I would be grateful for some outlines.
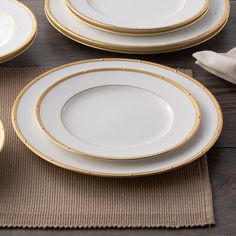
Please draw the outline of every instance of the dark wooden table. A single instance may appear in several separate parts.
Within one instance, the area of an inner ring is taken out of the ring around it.
[[[47,21],[43,11],[43,0],[23,0],[23,2],[31,8],[37,17],[39,30],[37,39],[30,49],[16,58],[10,61],[0,65],[2,67],[20,67],[37,66],[52,67],[79,60],[103,57],[127,57],[152,61],[174,67],[188,68],[193,70],[195,78],[204,84],[214,93],[222,107],[224,118],[224,128],[221,136],[217,143],[208,153],[208,160],[213,193],[216,223],[214,227],[174,230],[161,229],[145,230],[44,230],[36,230],[4,229],[0,230],[0,236],[13,235],[32,235],[52,235],[65,236],[79,235],[90,236],[107,235],[117,236],[122,233],[129,236],[150,235],[159,235],[163,236],[167,235],[176,236],[192,235],[221,236],[236,235],[236,86],[226,82],[206,72],[194,64],[194,59],[191,57],[193,52],[206,49],[220,52],[224,52],[236,46],[236,0],[231,0],[231,13],[229,22],[220,34],[208,42],[194,48],[172,53],[159,55],[129,55],[106,52],[87,47],[74,42],[68,39],[56,31]]]

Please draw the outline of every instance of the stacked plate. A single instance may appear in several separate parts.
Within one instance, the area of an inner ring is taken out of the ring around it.
[[[141,176],[165,172],[189,163],[198,158],[208,151],[217,140],[221,132],[223,120],[220,107],[212,94],[201,84],[185,74],[173,69],[160,65],[143,61],[124,59],[97,59],[73,63],[56,68],[45,73],[35,79],[26,86],[18,96],[14,104],[12,115],[13,125],[19,137],[31,150],[44,159],[54,164],[67,169],[84,173],[103,176]]]
[[[23,4],[16,0],[1,0],[0,9],[0,63],[4,62],[13,58],[20,54],[28,48],[30,47],[36,37],[37,25],[36,19],[33,13]]]
[[[161,53],[179,50],[190,47],[205,42],[217,34],[223,28],[227,21],[229,16],[229,0],[178,0],[174,1],[170,0],[152,0],[148,1],[142,0],[122,0],[118,1],[114,0],[45,0],[45,12],[48,19],[53,26],[60,32],[66,36],[78,42],[92,47],[110,51],[125,53]]]

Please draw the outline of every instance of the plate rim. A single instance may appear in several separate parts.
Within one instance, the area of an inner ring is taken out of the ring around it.
[[[203,85],[201,83],[190,76],[184,73],[172,68],[152,62],[133,59],[117,58],[102,58],[100,59],[94,59],[78,61],[67,64],[51,69],[40,75],[27,84],[21,91],[16,98],[12,110],[12,123],[15,131],[18,136],[23,143],[33,152],[41,158],[59,167],[72,171],[91,175],[107,177],[134,177],[151,175],[164,173],[179,168],[188,164],[199,158],[205,154],[215,143],[219,137],[221,133],[223,126],[223,117],[220,105],[219,104],[213,94]],[[38,150],[26,140],[18,125],[17,118],[17,111],[18,105],[22,97],[27,90],[36,82],[46,76],[52,73],[71,66],[86,63],[100,61],[114,61],[116,60],[123,61],[127,61],[147,64],[160,67],[179,74],[187,79],[188,79],[201,88],[209,96],[213,103],[216,109],[218,118],[218,122],[217,129],[214,135],[204,148],[204,149],[185,161],[183,161],[173,166],[166,168],[161,169],[157,171],[152,171],[136,173],[126,174],[118,174],[104,173],[88,171],[70,166],[66,165],[47,156]]]
[[[136,46],[129,46],[110,43],[105,43],[101,41],[95,40],[76,33],[60,24],[57,20],[52,14],[49,5],[49,0],[45,0],[44,10],[47,18],[50,24],[58,31],[67,37],[77,42],[93,48],[109,51],[121,53],[140,54],[152,54],[163,53],[181,50],[195,46],[209,40],[220,32],[226,24],[229,18],[230,9],[230,5],[229,0],[225,0],[226,5],[225,12],[223,16],[219,22],[213,27],[207,31],[201,34],[196,37],[175,43],[164,45],[147,46],[143,45],[142,47]]]
[[[114,33],[129,34],[157,34],[170,32],[181,29],[190,25],[201,19],[207,12],[209,8],[210,2],[210,0],[205,0],[205,2],[203,6],[199,11],[198,13],[187,19],[179,23],[173,24],[168,26],[155,28],[149,28],[143,29],[139,28],[121,27],[99,21],[96,20],[84,14],[76,9],[71,0],[65,0],[67,6],[74,15],[75,15],[81,20],[93,27],[99,28],[99,29],[112,32]]]
[[[12,1],[16,3],[14,4],[19,4],[19,6],[23,8],[26,12],[28,12],[32,19],[33,24],[33,28],[31,33],[28,37],[26,41],[20,46],[13,51],[7,53],[2,56],[0,56],[0,63],[2,63],[12,59],[13,58],[19,55],[25,51],[32,45],[35,40],[37,36],[38,28],[37,20],[36,17],[30,8],[21,2],[17,0],[9,0],[7,1]]]
[[[12,59],[18,56],[23,53],[28,49],[29,49],[34,42],[37,37],[37,30],[36,33],[30,42],[23,47],[22,47],[18,50],[16,51],[18,52],[9,55],[2,60],[0,60],[0,63],[3,63]]]
[[[36,119],[40,128],[46,135],[50,140],[66,150],[82,155],[99,159],[112,160],[137,160],[149,158],[156,156],[162,155],[177,149],[187,143],[195,135],[198,130],[200,126],[201,118],[201,112],[197,102],[193,95],[185,88],[178,83],[164,76],[144,70],[140,69],[126,68],[115,68],[110,67],[108,68],[100,68],[84,70],[70,75],[62,78],[49,86],[42,93],[37,100],[35,110]],[[120,158],[121,157],[104,156],[92,154],[75,149],[66,145],[53,136],[43,124],[41,116],[40,108],[43,100],[47,95],[50,91],[60,84],[72,78],[92,72],[107,71],[113,71],[116,70],[123,71],[138,72],[152,76],[156,78],[164,81],[172,85],[176,88],[182,91],[192,103],[196,112],[194,125],[189,133],[179,142],[175,145],[162,151],[148,155],[143,155],[132,157],[128,157],[128,156]]]

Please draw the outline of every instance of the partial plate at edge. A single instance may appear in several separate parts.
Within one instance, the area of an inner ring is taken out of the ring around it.
[[[13,58],[20,54],[28,48],[33,42],[36,36],[37,30],[37,22],[35,17],[31,10],[22,3],[16,0],[1,0],[0,15],[0,39],[1,37],[0,44],[0,63],[4,62]]]
[[[5,141],[5,132],[4,127],[1,120],[0,121],[0,153],[2,151]]]
[[[184,88],[170,79],[142,70],[137,70],[126,68],[117,68],[104,68],[84,71],[61,79],[54,84],[48,87],[40,97],[36,107],[36,114],[40,127],[49,137],[54,142],[67,150],[77,153],[104,159],[113,159],[122,160],[141,159],[166,153],[174,150],[183,145],[191,139],[197,131],[200,124],[200,110],[194,97]]]

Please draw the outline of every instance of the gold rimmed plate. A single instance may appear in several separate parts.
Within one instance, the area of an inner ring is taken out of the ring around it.
[[[51,140],[65,149],[80,154],[103,159],[116,160],[134,160],[147,158],[160,155],[174,150],[185,144],[194,136],[198,129],[200,124],[200,110],[194,97],[184,88],[172,80],[143,70],[124,68],[102,68],[100,69],[86,70],[61,79],[47,88],[40,97],[36,106],[36,116],[40,127]]]
[[[155,0],[147,1],[143,0],[139,1],[135,0],[118,0],[120,1],[112,0],[66,0],[68,8],[79,18],[92,26],[102,29],[118,33],[133,34],[155,34],[168,32],[182,28],[183,28],[193,23],[201,18],[207,11],[209,7],[209,0],[201,0],[197,1],[193,0],[175,0],[177,1],[169,0],[164,1],[160,0]]]
[[[221,132],[223,124],[222,112],[217,101],[207,88],[191,77],[174,69],[153,63],[143,61],[124,59],[114,59],[101,59],[76,62],[59,67],[49,71],[36,78],[27,85],[19,94],[14,104],[12,112],[12,121],[16,132],[25,145],[42,158],[58,166],[77,172],[101,176],[114,176],[119,177],[140,176],[163,173],[185,165],[199,158],[211,148],[217,140]],[[156,157],[130,161],[126,160],[101,160],[71,152],[62,148],[50,140],[39,127],[35,113],[35,109],[38,100],[42,93],[50,86],[62,78],[87,70],[103,68],[113,68],[115,67],[142,70],[169,78],[178,83],[189,91],[195,98],[201,110],[201,124],[196,134],[191,140],[181,147],[160,157]]]
[[[228,0],[212,0],[209,10],[204,17],[194,24],[178,31],[157,35],[148,35],[144,37],[125,35],[120,35],[108,32],[105,32],[95,28],[91,27],[79,20],[67,9],[66,4],[63,0],[45,0],[45,12],[48,19],[53,26],[59,31],[68,37],[76,41],[89,46],[105,50],[123,53],[137,53],[142,54],[161,53],[179,50],[199,44],[206,41],[216,35],[223,27],[226,23],[229,15],[230,8]]]
[[[36,36],[37,30],[37,22],[35,17],[31,10],[23,4],[18,1],[14,0],[2,0],[0,10],[0,63],[4,62],[13,58],[20,54],[28,48],[33,42]]]

